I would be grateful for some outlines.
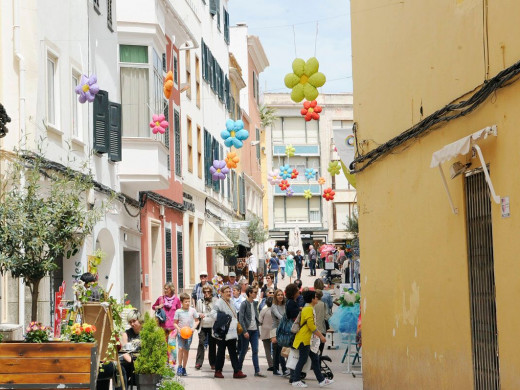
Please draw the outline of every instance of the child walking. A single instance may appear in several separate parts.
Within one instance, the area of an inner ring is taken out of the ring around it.
[[[192,341],[192,337],[195,330],[195,322],[198,322],[199,316],[196,310],[190,306],[190,296],[185,293],[180,294],[181,308],[175,312],[174,321],[174,325],[177,330],[177,337],[178,359],[179,365],[177,371],[177,376],[187,376],[186,367],[188,359],[190,346]],[[183,332],[180,330],[185,327],[191,328],[191,330],[189,338],[183,338]]]

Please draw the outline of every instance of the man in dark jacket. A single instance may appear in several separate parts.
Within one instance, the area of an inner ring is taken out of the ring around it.
[[[294,257],[295,266],[297,274],[297,279],[300,279],[301,281],[301,276],[303,265],[304,258],[303,257],[301,253],[301,250],[297,250],[296,254]]]
[[[265,377],[267,376],[260,372],[258,357],[258,345],[260,324],[259,319],[258,303],[255,299],[258,293],[258,288],[249,286],[246,290],[247,299],[241,304],[238,318],[243,330],[243,334],[239,336],[241,339],[241,351],[239,357],[239,369],[242,370],[243,362],[249,346],[249,342],[251,344],[253,365],[255,370],[255,377]]]

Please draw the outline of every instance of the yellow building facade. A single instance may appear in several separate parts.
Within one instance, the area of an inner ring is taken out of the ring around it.
[[[520,245],[517,235],[520,231],[520,181],[516,168],[520,162],[520,82],[515,76],[520,70],[520,23],[520,1],[427,0],[394,2],[387,0],[351,0],[354,99],[357,157],[353,165],[357,180],[361,257],[364,389],[520,389],[518,341],[520,330],[520,314],[517,309],[520,296],[520,264],[516,258]],[[441,167],[445,175],[446,186],[431,156],[440,150]],[[466,137],[487,127],[486,138]],[[483,165],[489,167],[490,181],[486,181]],[[450,149],[444,147],[465,138]],[[460,174],[451,179],[450,170]]]

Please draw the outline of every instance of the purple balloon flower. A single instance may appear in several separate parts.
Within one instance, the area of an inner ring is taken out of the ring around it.
[[[289,186],[286,190],[286,196],[288,197],[292,197],[294,194],[294,190],[290,187]]]
[[[210,172],[212,175],[212,179],[215,180],[224,180],[229,172],[229,170],[226,165],[226,162],[223,160],[214,160],[213,162],[213,166],[210,167]]]
[[[93,74],[89,77],[82,75],[79,85],[75,87],[75,92],[79,95],[78,100],[81,103],[90,102],[94,102],[95,96],[99,91],[99,87],[97,83],[97,76]]]

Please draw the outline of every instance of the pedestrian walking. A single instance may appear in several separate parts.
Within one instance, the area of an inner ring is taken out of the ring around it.
[[[295,336],[293,344],[293,348],[299,350],[299,357],[295,368],[292,373],[291,380],[293,387],[308,387],[305,383],[301,381],[301,371],[309,357],[311,360],[311,367],[321,387],[327,386],[335,382],[324,377],[320,370],[320,365],[318,353],[319,349],[319,343],[312,342],[313,345],[311,350],[311,339],[317,339],[325,344],[326,339],[323,334],[317,329],[314,318],[314,308],[318,301],[315,291],[304,291],[303,295],[306,306],[302,309],[300,323],[300,329]]]
[[[268,288],[266,291],[264,298],[263,297],[259,304],[259,310],[262,311],[262,310],[265,306],[268,298],[273,298],[274,296],[274,288]]]
[[[295,255],[294,258],[295,267],[296,271],[296,275],[297,279],[301,279],[301,275],[303,267],[304,259],[304,258],[301,253],[301,250],[297,250]]]
[[[267,377],[260,370],[258,358],[258,347],[260,324],[259,318],[258,303],[254,300],[258,294],[258,289],[250,285],[246,290],[247,299],[242,303],[238,317],[243,330],[243,333],[239,336],[241,339],[241,351],[239,357],[239,370],[242,370],[243,363],[250,344],[251,346],[253,363],[255,372],[254,377]]]
[[[330,293],[329,292],[324,290],[324,283],[322,279],[321,278],[317,278],[314,282],[314,286],[313,284],[315,290],[322,290],[323,296],[322,300],[326,305],[330,314],[332,313],[333,303],[333,299]]]
[[[201,369],[204,361],[205,347],[206,343],[208,346],[208,358],[211,369],[215,370],[216,356],[216,341],[212,335],[212,328],[215,321],[210,315],[212,310],[218,299],[213,296],[213,288],[208,285],[203,287],[203,298],[198,300],[196,306],[197,311],[201,320],[199,332],[199,342],[197,350],[195,369]]]
[[[230,285],[228,286],[238,285],[238,281],[236,280],[237,278],[237,274],[234,272],[229,272],[228,277],[228,281],[224,284]]]
[[[231,287],[225,284],[220,291],[221,297],[215,304],[211,312],[211,317],[217,322],[219,314],[230,317],[230,321],[228,329],[225,335],[222,339],[217,341],[217,354],[214,378],[224,378],[222,371],[224,365],[226,349],[228,351],[232,366],[234,371],[233,378],[238,379],[248,377],[240,370],[237,353],[236,344],[238,335],[237,330],[237,323],[238,323],[236,311],[234,307],[231,303]]]
[[[264,347],[264,351],[266,356],[268,367],[267,371],[273,371],[274,369],[272,351],[271,335],[271,331],[273,324],[271,310],[273,302],[273,296],[268,296],[265,301],[265,305],[260,311],[259,319],[260,321],[260,338]]]
[[[277,256],[275,255],[273,255],[270,260],[269,270],[269,274],[270,273],[273,275],[274,279],[275,288],[277,288],[278,274],[280,262]]]
[[[177,371],[177,376],[187,376],[186,367],[189,355],[189,352],[192,340],[192,336],[195,331],[195,323],[199,321],[199,316],[196,310],[192,307],[190,307],[190,296],[186,293],[180,294],[181,308],[175,312],[174,321],[174,325],[177,330],[178,334],[177,340],[178,356],[179,363]],[[186,328],[190,328],[188,334],[184,332]]]
[[[324,297],[324,292],[320,289],[316,289],[316,296],[318,299],[318,301],[314,308],[317,329],[324,335],[325,335],[328,328],[328,321],[330,317],[330,312],[328,306],[322,300],[323,295]],[[320,341],[319,352],[320,357],[323,353],[325,343]]]
[[[264,298],[268,289],[276,289],[275,285],[274,284],[274,275],[272,274],[267,274],[265,278],[266,282],[261,289],[261,297]]]
[[[281,274],[282,281],[285,277],[286,259],[286,255],[281,255],[279,261],[279,266]]]
[[[289,373],[286,367],[286,360],[281,354],[282,349],[277,342],[276,335],[276,331],[282,318],[286,311],[286,300],[283,292],[281,289],[277,289],[274,294],[273,303],[271,307],[272,324],[271,333],[271,340],[273,352],[273,375],[278,376],[284,375]],[[283,369],[280,372],[280,366]]]
[[[179,299],[175,294],[175,288],[173,283],[169,282],[164,285],[164,295],[160,296],[152,306],[152,310],[164,309],[165,315],[165,322],[158,318],[159,326],[164,329],[166,341],[170,332],[175,329],[174,324],[174,320],[175,312],[181,307],[181,303]]]
[[[208,276],[207,272],[203,271],[199,274],[200,280],[200,282],[196,284],[192,292],[192,293],[191,297],[193,302],[193,306],[196,306],[197,301],[204,298],[203,292],[203,288],[206,284],[210,284],[212,283],[208,281]]]
[[[257,257],[253,255],[252,252],[248,252],[246,256],[248,257],[247,263],[249,271],[249,284],[252,284],[255,279],[257,273],[258,263]]]
[[[313,245],[310,245],[309,248],[309,252],[308,254],[309,258],[309,262],[310,276],[316,276],[316,267],[317,253]]]

